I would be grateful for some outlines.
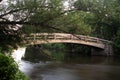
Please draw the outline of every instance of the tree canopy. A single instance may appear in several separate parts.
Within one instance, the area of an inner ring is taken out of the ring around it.
[[[117,33],[119,29],[120,23],[120,1],[118,0],[8,0],[6,1],[1,1],[0,4],[0,39],[2,43],[0,45],[3,49],[4,46],[15,46],[14,41],[16,43],[18,42],[19,43],[21,39],[22,41],[21,34],[23,33],[27,33],[27,34],[31,33],[42,32],[63,32],[75,34],[79,34],[96,36],[98,37],[107,39],[112,40],[117,36]]]

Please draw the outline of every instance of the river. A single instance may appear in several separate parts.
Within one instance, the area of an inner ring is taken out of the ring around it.
[[[25,49],[19,49],[15,52],[14,56],[17,60],[19,62],[19,66],[20,70],[26,74],[26,75],[30,77],[31,80],[120,80],[120,59],[109,57],[82,57],[82,56],[75,60],[69,59],[61,62],[57,61],[40,61],[37,63],[35,63],[23,60],[21,58],[17,58],[22,56],[23,56]],[[17,57],[18,53],[20,55]],[[22,54],[20,54],[21,52]],[[16,53],[17,55],[15,55]]]

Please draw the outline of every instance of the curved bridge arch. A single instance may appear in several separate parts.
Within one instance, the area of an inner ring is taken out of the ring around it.
[[[85,45],[90,46],[102,49],[106,48],[105,47],[105,45],[103,44],[91,42],[84,41],[74,40],[38,40],[34,41],[29,41],[31,42],[27,45],[34,45],[39,44],[52,43],[71,43]]]
[[[94,47],[102,49],[105,49],[107,44],[108,45],[112,42],[110,41],[94,37],[87,36],[81,35],[70,34],[64,33],[33,33],[29,35],[27,35],[25,36],[27,44],[28,45],[40,44],[47,43],[73,43],[85,45]]]

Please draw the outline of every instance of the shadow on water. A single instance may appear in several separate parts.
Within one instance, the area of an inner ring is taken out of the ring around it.
[[[58,61],[40,60],[36,59],[37,61],[37,63],[31,60],[27,61],[25,60],[21,60],[21,62],[19,64],[20,70],[22,71],[32,79],[30,80],[120,80],[120,75],[119,77],[120,71],[120,60],[119,58],[109,57],[102,57],[96,56],[98,57],[93,56],[89,57],[85,56],[80,56],[76,57],[73,57],[65,58],[64,61]],[[39,57],[39,56],[34,54],[37,54],[35,53],[31,56],[36,55],[34,56],[34,59],[36,58],[35,56],[37,56],[38,59]],[[30,57],[29,58],[30,60]]]
[[[81,56],[81,57],[74,58],[70,59],[72,58],[67,58],[63,61],[62,62],[56,61],[40,61],[37,63],[35,63],[25,62],[28,63],[27,65],[24,64],[23,66],[28,66],[28,65],[29,63],[32,67],[33,68],[28,68],[27,67],[28,71],[27,73],[24,69],[21,71],[26,72],[26,74],[33,80],[120,80],[120,75],[119,77],[120,71],[120,60],[112,57],[85,57]],[[24,62],[26,61],[22,61]]]

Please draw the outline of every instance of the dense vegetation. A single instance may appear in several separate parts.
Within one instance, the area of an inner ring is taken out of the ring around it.
[[[45,32],[62,32],[76,34],[80,34],[94,36],[110,40],[115,42],[115,51],[119,51],[119,46],[118,48],[119,42],[118,37],[120,22],[120,1],[118,0],[72,0],[26,0],[8,0],[5,5],[4,1],[1,2],[0,9],[0,27],[1,25],[0,31],[1,29],[0,33],[1,39],[0,37],[1,42],[0,46],[1,46],[3,50],[10,48],[16,48],[19,43],[22,40],[21,35],[22,31],[24,33],[30,34],[28,33]],[[6,41],[9,39],[11,41]],[[14,43],[15,41],[15,45]]]
[[[16,49],[18,46],[22,44],[24,40],[22,36],[23,33],[30,34],[30,33],[43,32],[61,32],[74,34],[78,34],[94,36],[102,38],[113,41],[114,42],[113,46],[114,46],[115,53],[117,53],[117,55],[120,55],[119,53],[120,49],[120,0],[10,0],[4,1],[6,0],[1,0],[0,5],[0,44],[1,52],[3,53],[11,51],[12,49]],[[83,50],[84,47],[73,45],[75,44],[72,44],[68,46],[68,48],[73,47],[77,50],[78,48],[82,50]]]
[[[25,26],[24,25],[23,30],[25,33],[29,33],[34,32],[32,33],[41,32],[63,32],[75,34],[80,34],[93,36],[97,37],[102,38],[113,41],[115,43],[113,44],[115,53],[118,53],[120,49],[119,44],[119,35],[120,29],[119,31],[120,21],[120,1],[118,0],[81,0],[73,1],[69,0],[69,4],[67,9],[69,10],[65,11],[64,8],[61,8],[62,4],[63,1],[58,1],[60,0],[54,1],[58,3],[59,4],[61,5],[53,5],[55,4],[53,1],[55,0],[51,0],[52,5],[48,5],[51,6],[57,6],[53,8],[50,8],[50,10],[46,12],[46,9],[45,10],[45,12],[39,13],[39,17],[38,14],[35,14],[34,17],[37,16],[39,18],[37,18],[38,20],[36,21],[43,21],[42,24],[44,25],[32,26]],[[39,12],[44,11],[43,9],[38,10],[41,11]],[[43,15],[45,20],[41,20],[43,17]],[[50,17],[45,17],[48,16]],[[48,29],[49,27],[49,31]],[[75,48],[77,48],[76,46]]]
[[[60,61],[64,60],[65,55],[66,57],[66,52],[65,51],[66,49],[64,45],[62,44],[42,44],[40,45],[28,46],[26,50],[25,54],[23,58],[24,59],[28,61],[34,62],[45,61],[51,61],[55,60]]]
[[[18,65],[17,64],[12,57],[8,56],[6,56],[0,53],[0,80],[9,80],[7,79],[12,80],[30,80],[18,69]]]
[[[75,59],[73,58],[77,58],[81,56],[88,56],[88,55],[90,56],[91,49],[90,47],[77,44],[63,43],[53,43],[55,44],[51,43],[53,44],[48,44],[32,45],[27,47],[25,54],[23,58],[25,60],[33,62],[46,61],[61,61],[66,60],[70,58]]]

